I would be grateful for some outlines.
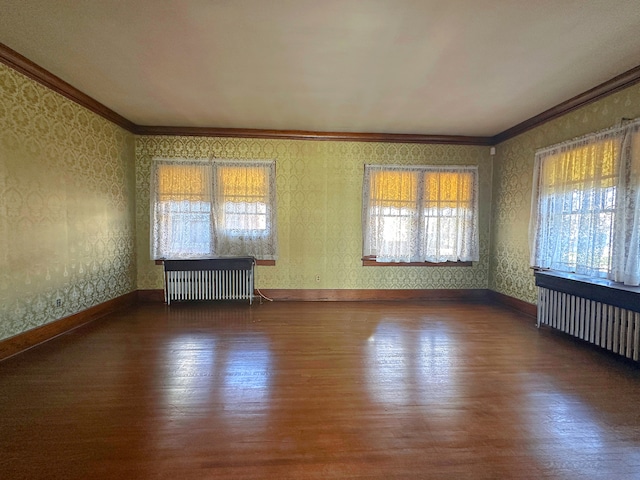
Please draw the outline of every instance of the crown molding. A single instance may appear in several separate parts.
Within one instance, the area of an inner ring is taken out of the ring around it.
[[[371,142],[487,146],[496,145],[563,115],[618,91],[640,82],[640,65],[516,125],[494,136],[427,135],[416,134],[346,132],[322,132],[295,130],[279,130],[197,127],[151,126],[137,125],[0,42],[0,61],[23,74],[134,134],[143,135],[229,137],[242,138],[297,140]]]
[[[436,144],[479,145],[490,145],[491,137],[407,134],[328,132],[322,132],[291,130],[275,130],[196,127],[150,126],[137,125],[28,59],[0,42],[0,61],[17,71],[127,130],[138,135],[196,136],[270,139],[347,141]]]
[[[496,145],[510,139],[579,108],[640,82],[640,65],[639,65],[597,86],[578,95],[518,124],[492,137],[491,144]]]
[[[222,137],[297,140],[336,141],[403,143],[430,144],[447,144],[485,146],[491,145],[491,137],[470,136],[434,135],[381,133],[345,132],[326,132],[295,130],[276,130],[252,129],[193,127],[150,126],[136,126],[135,134],[144,135],[189,136]]]
[[[17,71],[99,115],[121,127],[131,132],[135,131],[135,124],[79,90],[55,75],[51,73],[0,42],[0,61]]]

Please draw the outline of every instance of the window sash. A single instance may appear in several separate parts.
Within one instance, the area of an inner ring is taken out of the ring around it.
[[[196,258],[216,256],[251,255],[262,260],[275,260],[277,255],[277,238],[275,202],[275,161],[213,161],[166,159],[157,159],[153,163],[151,185],[151,254],[153,259],[182,258]]]
[[[557,270],[620,281],[630,285],[638,285],[640,281],[640,239],[637,232],[640,227],[639,199],[640,198],[640,121],[636,120],[625,125],[608,129],[538,151],[535,158],[529,237],[532,267]]]
[[[216,179],[219,186],[218,191],[219,203],[223,206],[220,210],[220,219],[221,230],[230,237],[259,236],[268,236],[270,232],[270,206],[269,197],[270,185],[268,176],[270,171],[260,166],[240,166],[235,165],[221,165],[216,168]]]
[[[378,262],[434,262],[478,260],[477,193],[477,167],[440,166],[436,167],[414,166],[410,167],[366,165],[363,186],[363,258],[375,257]]]

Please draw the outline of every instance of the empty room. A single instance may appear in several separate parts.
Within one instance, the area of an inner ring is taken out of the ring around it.
[[[0,479],[640,479],[640,9],[637,1],[246,0],[116,1],[0,0]]]

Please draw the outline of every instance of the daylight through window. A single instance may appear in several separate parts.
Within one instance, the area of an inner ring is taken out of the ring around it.
[[[640,215],[640,136],[637,123],[611,129],[538,151],[535,166],[530,229],[531,265],[535,267],[575,273],[598,278],[606,278],[638,286],[639,275]]]
[[[374,258],[379,262],[424,262],[469,261],[478,260],[477,166],[392,166],[366,165],[363,186],[363,258]]]
[[[218,256],[250,255],[262,260],[275,260],[277,248],[275,204],[275,161],[212,161],[156,160],[153,166],[151,192],[152,199],[151,218],[152,231],[151,252],[154,259],[173,259]]]

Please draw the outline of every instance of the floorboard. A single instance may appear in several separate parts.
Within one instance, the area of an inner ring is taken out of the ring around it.
[[[334,478],[409,479],[640,479],[640,369],[636,366],[546,329],[537,330],[532,319],[505,308],[481,303],[395,302],[275,302],[249,306],[243,303],[146,304],[109,315],[0,363],[0,478],[5,479],[325,479]]]

